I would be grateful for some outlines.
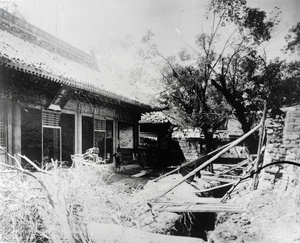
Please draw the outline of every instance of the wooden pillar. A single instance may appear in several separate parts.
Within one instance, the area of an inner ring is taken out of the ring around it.
[[[18,103],[14,101],[12,105],[12,153],[15,154],[21,153],[21,108]],[[18,156],[17,158],[19,159]]]
[[[6,102],[7,108],[7,151],[11,154],[13,154],[13,127],[12,120],[13,116],[12,111],[13,113],[12,107],[12,103],[13,102],[10,101]],[[11,166],[13,163],[13,162],[11,158],[8,158],[8,162]]]
[[[82,116],[81,111],[77,111],[76,118],[75,127],[76,125],[75,138],[75,153],[77,153],[81,154],[82,152]]]
[[[116,152],[117,148],[118,147],[120,143],[119,136],[119,119],[116,119],[114,124],[115,124],[114,128],[115,132],[115,136],[114,149],[114,153]]]

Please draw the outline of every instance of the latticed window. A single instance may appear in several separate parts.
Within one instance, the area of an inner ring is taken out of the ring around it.
[[[105,126],[106,124],[105,120],[99,120],[95,119],[94,122],[94,130],[97,131],[105,131]]]
[[[55,127],[59,127],[60,117],[60,113],[58,112],[48,111],[44,111],[43,114],[43,126]]]
[[[53,159],[56,160],[61,161],[62,152],[61,149],[61,137],[60,116],[60,112],[47,111],[43,111],[43,164],[50,162],[52,158]]]

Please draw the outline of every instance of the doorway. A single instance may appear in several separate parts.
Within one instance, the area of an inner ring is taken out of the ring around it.
[[[73,114],[68,114],[62,113],[64,114],[61,114],[60,122],[62,137],[62,161],[64,161],[65,162],[68,167],[72,164],[71,155],[75,153],[75,115]]]
[[[39,166],[41,166],[42,158],[42,119],[41,110],[37,109],[27,108],[23,108],[21,111],[21,154],[27,156],[30,160],[34,162]],[[28,163],[22,159],[22,166],[26,166]]]

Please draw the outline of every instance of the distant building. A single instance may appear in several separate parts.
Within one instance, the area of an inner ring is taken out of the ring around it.
[[[173,126],[177,123],[174,119],[167,115],[168,111],[160,112],[162,111],[154,111],[143,114],[139,122],[140,126],[140,130],[139,157],[141,164],[145,166],[153,167],[159,170],[164,169],[171,166],[179,165],[185,161],[184,155],[177,141],[172,139]]]
[[[179,130],[173,133],[173,138],[180,142],[179,143],[184,153],[187,160],[190,161],[194,160],[198,158],[204,154],[202,147],[205,143],[204,136],[199,129],[193,128],[186,128],[188,129]],[[220,147],[242,136],[243,132],[240,123],[236,119],[232,118],[228,118],[226,122],[223,127],[215,132],[213,137],[214,141],[215,148]],[[242,160],[248,156],[248,152],[245,146],[236,146],[222,155],[217,161],[221,163],[225,162],[224,163]]]
[[[0,8],[0,145],[12,154],[22,154],[42,165],[48,162],[51,158],[71,163],[70,155],[83,152],[94,146],[99,148],[99,156],[111,162],[118,146],[120,146],[126,160],[132,160],[138,147],[139,130],[138,125],[140,114],[149,111],[151,107],[144,98],[144,94],[109,74],[103,70],[99,70],[96,60],[91,56],[48,33],[5,11]],[[4,153],[0,150],[0,159],[12,163]]]

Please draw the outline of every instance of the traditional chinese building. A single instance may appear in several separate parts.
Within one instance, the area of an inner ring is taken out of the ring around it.
[[[120,146],[125,159],[130,160],[137,149],[139,134],[138,123],[141,112],[148,112],[150,108],[144,94],[99,68],[94,57],[80,50],[19,18],[12,15],[5,11],[0,9],[0,145],[5,148],[11,154],[22,154],[42,165],[52,158],[55,160],[71,162],[70,154],[83,153],[91,147],[99,147],[99,156],[111,163],[116,147]],[[1,150],[0,159],[11,162]]]
[[[141,164],[146,166],[153,167],[156,169],[161,170],[171,166],[176,166],[181,164],[185,161],[185,157],[180,147],[178,142],[172,139],[173,128],[176,127],[178,122],[168,113],[172,113],[169,111],[154,111],[143,114],[140,121],[140,145],[139,149]]]

